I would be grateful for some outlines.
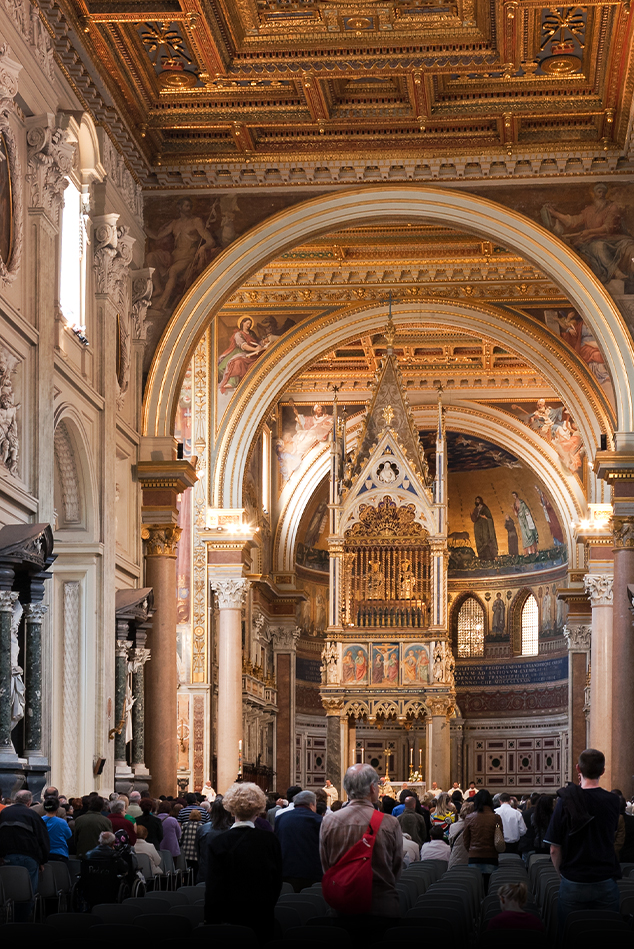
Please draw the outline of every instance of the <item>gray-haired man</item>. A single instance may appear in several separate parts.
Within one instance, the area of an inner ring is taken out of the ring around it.
[[[331,867],[356,843],[362,838],[368,827],[379,799],[379,777],[375,769],[369,764],[354,764],[345,774],[343,785],[350,802],[339,811],[328,813],[323,817],[320,839],[321,860],[324,872]],[[399,897],[395,885],[401,871],[403,856],[403,840],[400,826],[396,818],[385,814],[376,837],[372,859],[373,878],[371,916],[388,918],[400,916]]]
[[[5,864],[24,867],[29,871],[33,893],[37,893],[38,888],[39,870],[48,860],[50,849],[49,835],[46,826],[41,818],[31,810],[32,794],[29,790],[21,790],[15,796],[13,805],[4,808],[0,813],[0,858],[3,858]],[[29,910],[23,904],[16,908],[16,921],[26,921]]]
[[[300,791],[293,799],[294,807],[283,812],[275,822],[275,833],[279,840],[282,851],[282,866],[283,880],[290,883],[296,892],[322,880],[322,871],[319,852],[319,837],[322,817],[316,813],[316,794],[311,791]]]

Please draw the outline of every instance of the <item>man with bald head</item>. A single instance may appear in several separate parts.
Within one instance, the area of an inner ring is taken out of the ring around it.
[[[344,790],[348,797],[348,804],[336,812],[327,813],[322,820],[320,839],[320,851],[322,866],[325,872],[331,867],[356,843],[361,840],[368,828],[379,800],[379,777],[375,769],[369,764],[355,764],[347,770],[343,783]],[[395,885],[402,869],[403,855],[403,838],[398,819],[384,813],[377,833],[372,858],[373,884],[370,916],[374,929],[390,924],[391,919],[400,915],[399,897]],[[347,917],[355,926],[361,917]]]

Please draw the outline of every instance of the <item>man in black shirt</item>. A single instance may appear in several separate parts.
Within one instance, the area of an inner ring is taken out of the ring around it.
[[[605,769],[605,756],[597,749],[586,749],[581,753],[576,769],[579,776],[580,787],[571,783],[559,791],[557,803],[544,840],[549,845],[552,861],[560,876],[558,915],[560,940],[563,936],[567,915],[577,909],[590,909],[619,911],[619,891],[616,881],[622,875],[614,847],[619,815],[619,798],[600,787],[599,780]]]

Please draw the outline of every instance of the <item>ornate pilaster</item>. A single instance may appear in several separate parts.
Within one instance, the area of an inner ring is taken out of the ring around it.
[[[128,293],[127,280],[132,259],[132,249],[135,239],[129,235],[129,227],[116,225],[120,215],[113,213],[92,217],[93,227],[94,258],[93,265],[97,293],[110,296],[118,307],[125,307],[128,301]]]
[[[588,744],[587,726],[588,722],[590,702],[589,688],[587,688],[587,678],[589,669],[592,633],[592,625],[568,622],[564,627],[563,632],[568,648],[568,732],[569,764],[567,777],[573,780],[575,765],[581,752]]]
[[[17,756],[11,740],[11,712],[12,708],[11,695],[12,670],[11,641],[11,627],[14,608],[18,598],[18,593],[2,590],[0,594],[0,761],[9,761],[17,763]]]
[[[592,669],[590,730],[589,728],[589,744],[604,751],[606,758],[606,782],[612,786],[612,756],[613,744],[611,739],[612,729],[615,721],[612,688],[613,665],[615,658],[613,632],[613,591],[614,579],[612,575],[604,574],[587,574],[584,579],[584,587],[589,596],[592,608],[591,657]]]
[[[24,604],[25,630],[25,754],[29,760],[43,758],[42,743],[42,657],[41,630],[43,618],[48,610],[47,606],[38,602]]]
[[[440,787],[448,787],[450,779],[450,727],[449,720],[455,709],[455,695],[444,693],[436,695],[428,695],[425,700],[425,704],[429,710],[429,715],[427,719],[427,771],[426,776],[428,782],[436,781]]]
[[[135,339],[146,342],[148,327],[145,321],[148,308],[150,307],[153,288],[152,274],[155,268],[144,268],[132,272],[132,305],[131,309]]]
[[[51,114],[27,119],[27,172],[25,178],[29,188],[29,208],[44,210],[55,226],[59,226],[59,215],[64,203],[64,192],[68,184],[67,178],[73,167],[75,145],[68,141],[68,131],[59,124],[64,118]]]
[[[3,260],[0,256],[0,289],[14,281],[20,268],[23,243],[23,197],[22,174],[16,139],[10,124],[10,115],[13,109],[13,100],[18,91],[18,75],[23,66],[11,59],[10,50],[7,44],[1,44],[0,49],[0,134],[4,141],[8,163],[8,171],[11,188],[11,242],[11,252],[8,260]]]

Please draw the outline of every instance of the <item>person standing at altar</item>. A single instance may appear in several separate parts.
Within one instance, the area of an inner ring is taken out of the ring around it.
[[[325,785],[322,790],[325,792],[328,798],[328,807],[331,807],[334,802],[339,799],[339,795],[338,790],[332,783],[330,779],[326,779]]]

